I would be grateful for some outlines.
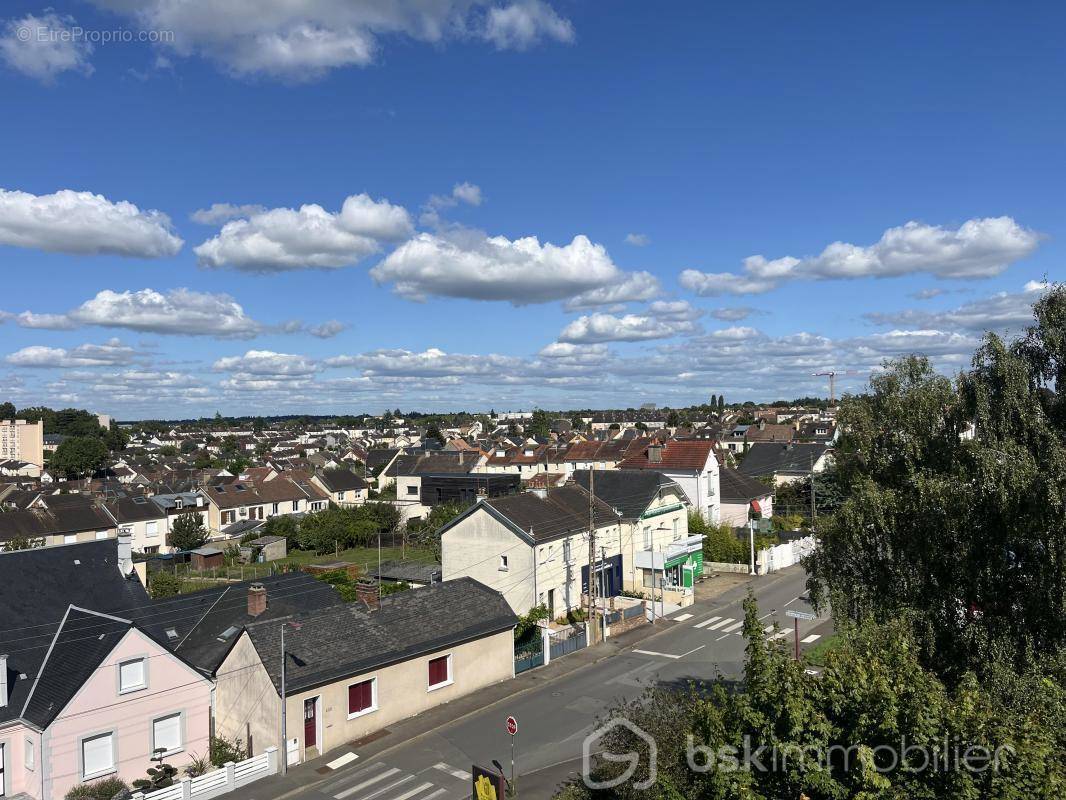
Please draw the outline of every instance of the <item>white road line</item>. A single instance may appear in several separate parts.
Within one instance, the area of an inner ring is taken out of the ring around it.
[[[693,625],[693,627],[698,629],[706,626],[723,618],[718,616],[714,616]]]
[[[434,765],[435,768],[451,775],[461,780],[466,780],[470,779],[470,773],[462,771],[452,767],[445,763],[441,762]]]
[[[321,792],[328,794],[355,780],[371,773],[376,770],[386,768],[386,763],[378,761],[367,765],[361,768],[340,775],[335,778],[328,781],[319,788]]]
[[[793,603],[800,599],[799,595],[790,600],[784,604],[784,607],[787,607]]]
[[[367,795],[361,797],[359,800],[373,800],[373,798],[378,798],[382,795],[391,790],[415,779],[415,775],[408,775],[383,787],[374,791]],[[387,800],[396,800],[394,797]],[[432,784],[427,784],[427,786],[432,786]],[[425,787],[420,787],[420,790]],[[386,798],[381,799],[386,800]]]
[[[808,644],[813,642],[822,637],[820,634],[811,634],[801,640],[801,643]]]
[[[768,634],[773,631],[775,626],[773,625],[767,625],[763,630],[764,634]]]
[[[336,794],[332,795],[339,800],[349,796],[362,789],[372,785],[401,772],[398,768],[391,768],[376,776]]]
[[[745,621],[740,621],[732,624],[722,629],[722,633],[729,633],[743,627]]]
[[[433,784],[427,782],[397,797],[389,798],[389,800],[408,800],[414,796],[428,789],[432,788]]]
[[[734,621],[732,618],[725,618],[720,621],[708,627],[708,630],[715,630]]]
[[[670,659],[680,659],[693,653],[705,647],[705,645],[701,645],[685,653],[681,654],[671,654],[654,651],[650,651],[638,649],[635,649],[631,652],[647,655],[667,658]]]
[[[327,767],[333,770],[335,770],[358,759],[358,755],[352,752],[349,752],[332,761],[327,763]]]
[[[433,800],[445,794],[447,790],[443,788],[439,788],[431,794],[426,796],[423,800]]]
[[[671,619],[679,622],[683,622],[693,617],[694,615],[690,613],[685,613]]]

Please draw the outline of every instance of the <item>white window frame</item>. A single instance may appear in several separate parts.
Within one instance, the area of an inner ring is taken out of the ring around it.
[[[358,681],[348,684],[348,689],[352,686],[367,682],[369,680],[371,684],[372,696],[372,702],[370,707],[353,713],[349,712],[346,719],[351,720],[377,711],[379,707],[378,704],[378,684],[377,677],[375,676],[368,679]],[[348,698],[345,699],[346,705],[349,701]]]
[[[63,543],[66,544],[77,543],[77,534],[65,534],[63,538]]]
[[[447,660],[448,676],[446,681],[436,684],[428,685],[427,691],[431,692],[436,690],[445,688],[454,684],[453,663],[453,658],[451,652],[444,656]],[[428,671],[429,663],[441,657],[436,655],[434,658],[428,659],[426,663],[427,667],[427,685],[429,680]]]
[[[149,674],[148,676],[149,662],[146,655],[124,659],[116,665],[117,694],[123,695],[142,690],[147,689],[149,684]],[[142,671],[143,681],[138,685],[124,688],[122,681],[122,666],[135,662],[140,662],[142,666]]]
[[[78,744],[78,750],[79,772],[83,781],[99,778],[117,772],[118,755],[117,748],[117,736],[114,728],[79,737]],[[92,740],[100,739],[109,736],[111,743],[111,766],[94,772],[87,772],[84,759],[85,743]]]
[[[509,564],[507,555],[500,555],[499,567],[499,571],[509,571]]]
[[[145,526],[145,533],[146,537],[157,537],[159,534],[158,525],[158,521],[151,520],[153,521],[146,521]]]
[[[26,770],[33,771],[35,770],[35,743],[33,739],[26,737],[24,743],[24,765]]]
[[[155,717],[151,720],[150,737],[150,757],[155,756],[156,740],[156,731],[155,727],[157,722],[174,717],[178,717],[178,727],[179,743],[177,747],[164,752],[162,756],[166,757],[184,751],[186,740],[186,722],[184,710],[178,710]]]

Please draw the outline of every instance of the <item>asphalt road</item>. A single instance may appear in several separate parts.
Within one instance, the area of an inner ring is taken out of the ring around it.
[[[510,775],[511,741],[504,728],[507,715],[514,715],[520,729],[514,741],[515,770],[520,798],[550,798],[559,784],[579,772],[583,741],[613,704],[637,697],[651,684],[685,685],[689,680],[709,680],[718,675],[736,675],[742,670],[745,642],[740,632],[747,584],[713,599],[668,615],[672,621],[667,628],[610,657],[488,707],[374,755],[364,756],[331,772],[325,780],[296,794],[302,800],[439,800],[471,797],[470,765],[491,766],[496,759]],[[793,647],[793,619],[786,617],[786,610],[812,611],[804,599],[806,574],[797,566],[773,575],[754,578],[749,585],[755,590],[767,638],[777,636]],[[832,630],[828,618],[799,622],[801,648],[809,647]]]

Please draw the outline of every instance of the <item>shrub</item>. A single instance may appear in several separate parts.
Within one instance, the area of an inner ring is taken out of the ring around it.
[[[213,736],[210,741],[209,759],[211,764],[220,767],[229,762],[238,762],[247,759],[247,752],[241,740],[237,738],[229,739],[223,736]]]
[[[410,584],[400,581],[402,582],[383,582],[381,586],[381,595],[385,596],[405,591],[410,589]]]
[[[149,580],[149,589],[151,596],[155,599],[164,598],[174,596],[180,593],[182,585],[182,579],[171,573],[166,571],[161,570],[150,574]]]
[[[76,785],[65,794],[65,800],[110,800],[117,794],[124,791],[129,791],[129,786],[123,781],[115,776],[100,780]]]
[[[193,753],[190,761],[183,769],[184,774],[190,778],[199,777],[212,770],[213,765],[210,760],[209,756],[200,756]]]

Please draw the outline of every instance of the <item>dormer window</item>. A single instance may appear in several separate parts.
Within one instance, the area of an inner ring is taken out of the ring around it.
[[[175,501],[175,508],[179,510],[183,508],[184,503],[182,498],[176,498]]]

